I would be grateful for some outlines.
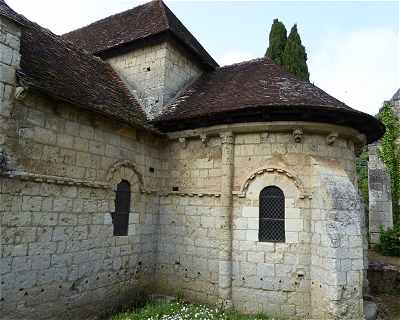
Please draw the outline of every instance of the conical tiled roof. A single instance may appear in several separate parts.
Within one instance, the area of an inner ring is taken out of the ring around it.
[[[205,74],[182,92],[166,109],[166,111],[155,120],[154,124],[164,131],[175,131],[228,123],[264,121],[310,121],[336,124],[354,128],[365,134],[370,142],[380,138],[384,131],[383,125],[374,117],[353,109],[307,81],[300,81],[292,74],[287,72],[268,58],[261,58],[220,68],[212,72]]]

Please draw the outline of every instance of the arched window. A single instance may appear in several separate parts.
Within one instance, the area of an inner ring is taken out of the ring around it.
[[[128,235],[129,217],[131,199],[130,184],[126,180],[122,180],[117,186],[116,196],[115,203],[115,212],[112,216],[113,220],[114,231],[113,232],[114,236],[124,236]]]
[[[260,191],[259,204],[259,242],[285,242],[285,199],[283,191],[279,188],[275,186],[269,186]]]

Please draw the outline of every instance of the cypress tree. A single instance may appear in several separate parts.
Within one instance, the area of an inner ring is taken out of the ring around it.
[[[283,65],[283,55],[287,40],[287,31],[283,23],[278,20],[279,19],[274,19],[271,28],[269,36],[269,46],[265,55],[273,60],[276,64]]]
[[[287,41],[285,49],[283,55],[283,67],[288,71],[294,74],[299,80],[309,81],[309,73],[307,63],[307,55],[304,47],[301,42],[301,39],[297,31],[297,25],[295,24],[292,28]]]

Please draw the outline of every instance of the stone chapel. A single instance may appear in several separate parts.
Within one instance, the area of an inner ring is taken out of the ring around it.
[[[246,313],[262,312],[294,319],[363,319],[364,272],[367,266],[364,218],[356,183],[355,156],[362,146],[380,139],[385,127],[374,117],[351,108],[309,82],[300,81],[266,57],[222,67],[218,64],[161,0],[154,1],[104,19],[59,37],[12,10],[4,1],[0,1],[0,215],[1,220],[0,299],[0,319],[87,319],[133,299],[141,292],[172,295],[181,294],[190,301],[222,304]]]

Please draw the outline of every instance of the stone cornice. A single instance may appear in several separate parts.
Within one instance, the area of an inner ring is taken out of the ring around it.
[[[167,134],[168,138],[172,140],[194,138],[200,138],[206,135],[207,137],[218,136],[227,132],[232,132],[233,134],[244,133],[259,133],[266,132],[270,133],[279,132],[288,132],[292,134],[294,129],[299,128],[303,131],[304,135],[309,134],[318,134],[327,136],[327,143],[330,144],[333,137],[341,137],[350,139],[358,145],[366,145],[366,136],[354,129],[342,126],[323,123],[306,122],[298,121],[278,121],[276,122],[265,122],[243,123],[227,125],[221,125],[198,129],[173,132]]]
[[[4,177],[18,179],[24,181],[31,181],[39,183],[45,183],[63,185],[75,186],[79,186],[103,189],[107,189],[111,188],[111,185],[107,183],[99,181],[95,181],[83,180],[66,177],[46,175],[25,172],[23,171],[7,171],[0,174],[0,175]]]

